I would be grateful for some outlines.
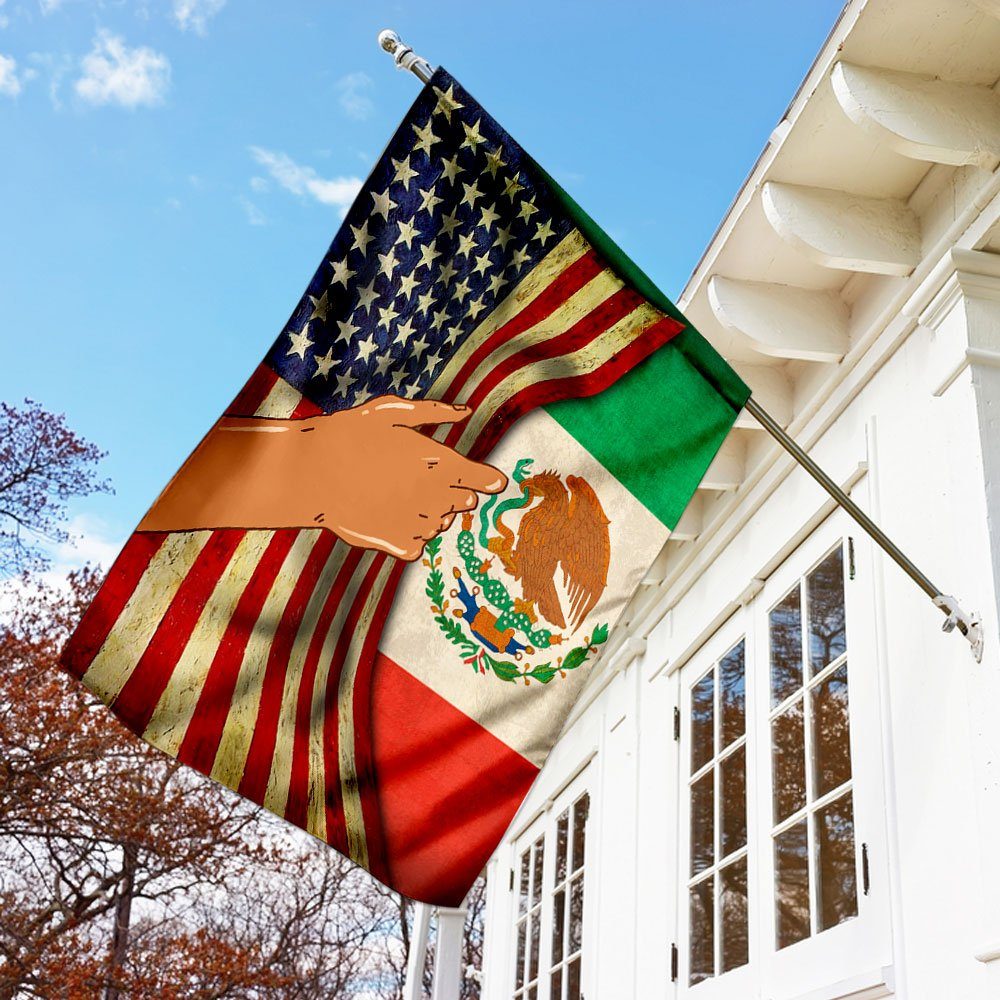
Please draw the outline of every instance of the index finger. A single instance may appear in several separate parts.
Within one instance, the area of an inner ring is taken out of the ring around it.
[[[460,404],[452,404],[437,400],[424,399],[414,400],[389,397],[375,407],[379,411],[393,411],[394,422],[398,425],[414,428],[422,426],[456,422],[467,418],[471,411],[470,407]]]
[[[457,452],[452,451],[449,459],[442,463],[445,475],[450,478],[452,487],[472,490],[480,493],[493,494],[500,493],[506,488],[508,480],[505,474],[493,466],[468,459]]]

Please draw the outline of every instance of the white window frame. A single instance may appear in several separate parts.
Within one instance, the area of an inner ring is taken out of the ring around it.
[[[891,963],[891,937],[880,714],[878,699],[878,648],[875,613],[875,584],[870,543],[839,510],[832,515],[792,552],[769,577],[759,593],[731,617],[679,672],[680,772],[677,784],[678,846],[677,997],[731,1000],[765,991],[776,996],[797,998]],[[774,865],[772,833],[772,795],[769,610],[832,551],[839,541],[843,545],[852,778],[858,916],[780,950],[775,948]],[[690,701],[692,688],[742,636],[746,637],[746,673],[749,965],[689,987],[690,924],[688,897],[690,865]],[[867,845],[868,892],[864,891],[862,844]],[[854,580],[850,578],[853,549]]]
[[[521,854],[544,835],[537,1000],[551,1000],[552,944],[557,826],[559,817],[567,808],[572,812],[573,804],[586,792],[590,799],[585,833],[583,870],[584,894],[581,958],[581,997],[591,998],[593,991],[590,986],[595,949],[593,937],[593,894],[596,888],[594,869],[596,854],[595,783],[590,780],[594,769],[585,765],[547,804],[545,810],[518,834],[512,845],[513,884],[508,919],[510,931],[510,953],[507,964],[505,987],[502,995],[510,1000],[514,997],[517,960],[517,927],[519,915],[520,872]],[[564,928],[564,935],[569,935],[568,921]],[[569,841],[568,850],[571,856],[573,843]]]

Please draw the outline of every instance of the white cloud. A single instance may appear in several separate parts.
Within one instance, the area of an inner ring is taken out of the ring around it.
[[[366,73],[358,71],[350,73],[342,77],[336,82],[335,86],[341,108],[351,117],[360,120],[368,119],[374,110],[374,103],[368,95],[373,88],[373,81]]]
[[[17,64],[14,58],[0,54],[0,95],[15,97],[21,92],[22,83],[17,74]]]
[[[173,16],[180,29],[185,31],[192,30],[201,35],[205,35],[208,21],[216,15],[225,6],[226,0],[173,0]]]
[[[250,188],[257,193],[263,193],[267,192],[269,188],[269,184],[266,178],[259,176],[255,176],[250,179]]]
[[[363,182],[360,178],[352,176],[329,178],[320,177],[312,167],[298,165],[287,154],[252,146],[250,151],[256,162],[265,168],[277,183],[289,191],[300,196],[307,195],[324,204],[338,208],[343,217],[360,190]]]
[[[39,6],[43,15],[47,16],[60,8],[64,0],[39,0]]]
[[[253,226],[262,226],[267,224],[267,219],[259,207],[243,195],[240,195],[238,200],[246,215],[248,223]]]
[[[112,103],[131,108],[143,105],[156,105],[162,103],[170,83],[170,63],[166,56],[147,47],[127,48],[123,38],[102,29],[96,36],[93,49],[82,61],[83,74],[75,83],[76,93],[85,100],[96,105]]]

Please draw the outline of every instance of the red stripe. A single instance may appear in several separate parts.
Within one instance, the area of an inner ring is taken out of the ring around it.
[[[101,587],[63,651],[61,657],[61,665],[77,677],[83,676],[109,635],[151,561],[167,537],[166,533],[136,532],[129,538],[113,565]]]
[[[231,706],[248,640],[258,626],[267,628],[268,623],[258,624],[258,618],[283,564],[299,533],[295,529],[276,532],[261,557],[236,606],[210,667],[196,707],[178,753],[178,760],[205,773],[211,772]]]
[[[344,853],[348,852],[348,844],[341,789],[341,772],[339,758],[338,698],[341,672],[348,647],[354,635],[362,610],[379,572],[388,556],[378,553],[374,558],[360,586],[344,625],[328,672],[325,704],[324,735],[326,806],[326,842]]]
[[[520,350],[493,367],[475,387],[465,403],[475,410],[483,401],[502,381],[529,364],[570,354],[583,348],[632,312],[644,301],[643,297],[630,288],[623,288],[606,299],[570,327],[558,335]],[[454,447],[464,429],[460,423],[450,429],[444,443]]]
[[[394,596],[406,564],[398,560],[393,560],[393,566],[364,642],[354,687],[355,763],[365,827],[369,861],[368,870],[384,883],[390,879],[383,826],[380,814],[373,748],[372,721],[372,683],[378,642],[393,603]]]
[[[294,587],[272,640],[264,675],[257,717],[243,774],[238,791],[246,797],[259,804],[263,803],[273,759],[285,677],[292,647],[310,599],[323,569],[337,541],[334,533],[324,531],[318,538]]]
[[[289,417],[292,419],[302,419],[323,414],[325,411],[311,400],[304,395],[303,396]]]
[[[583,398],[597,394],[610,386],[684,329],[684,325],[670,317],[664,317],[646,330],[624,348],[595,370],[578,375],[535,383],[526,387],[505,401],[487,423],[467,453],[472,460],[483,460],[509,428],[521,417],[535,408],[569,398]]]
[[[320,657],[330,626],[350,580],[363,554],[363,549],[351,548],[335,579],[320,614],[304,660],[297,700],[289,787],[284,816],[287,820],[303,828],[307,826],[310,767],[309,750],[313,688]]]
[[[552,282],[530,303],[508,322],[499,328],[480,345],[476,349],[458,372],[442,398],[446,400],[454,400],[461,388],[485,359],[502,343],[526,331],[551,314],[606,267],[594,250],[590,250],[558,274]]]
[[[539,771],[534,765],[380,652],[374,666],[371,711],[372,752],[389,866],[387,882],[408,897],[436,905],[457,907],[481,872]]]
[[[256,369],[241,391],[237,395],[225,412],[232,416],[252,416],[277,382],[279,377],[272,369],[262,363]]]
[[[244,530],[228,529],[213,532],[178,589],[145,650],[112,706],[115,712],[130,728],[141,734],[145,729],[200,616],[216,585],[224,573],[237,547],[245,534]]]

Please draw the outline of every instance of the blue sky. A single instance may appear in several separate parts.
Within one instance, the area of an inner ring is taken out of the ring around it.
[[[78,554],[106,559],[259,361],[282,326],[339,224],[341,214],[418,90],[416,78],[399,72],[374,43],[379,29],[391,26],[432,63],[445,65],[671,296],[677,295],[840,12],[841,0],[661,0],[654,2],[415,3],[236,0],[0,0],[0,399],[36,398],[110,453],[104,465],[117,494],[88,501],[74,511],[74,528],[87,536]]]

